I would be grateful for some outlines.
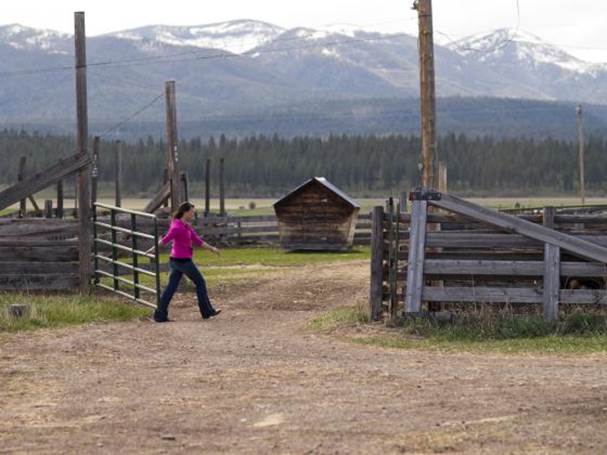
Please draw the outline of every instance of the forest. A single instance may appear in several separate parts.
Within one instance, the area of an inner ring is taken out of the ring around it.
[[[253,136],[237,140],[223,135],[206,141],[198,138],[180,141],[178,151],[179,167],[187,173],[192,191],[201,192],[206,159],[212,162],[212,188],[216,189],[219,159],[225,159],[226,192],[228,197],[272,197],[280,195],[312,176],[322,176],[357,197],[383,196],[400,192],[418,184],[420,139],[415,135],[357,136],[335,135],[322,138],[306,137],[282,138],[278,136]],[[578,189],[577,142],[553,139],[472,137],[461,134],[445,134],[438,139],[438,159],[447,163],[450,190],[466,195],[514,196],[540,194],[573,194]],[[14,130],[5,130],[0,133],[0,185],[5,186],[16,182],[19,157],[27,156],[26,174],[31,174],[74,152],[74,139],[69,136],[40,134]],[[127,195],[148,197],[161,186],[166,145],[163,141],[149,138],[121,144],[123,165],[123,190]],[[586,185],[590,194],[603,195],[607,190],[603,176],[607,175],[607,142],[602,136],[590,136],[586,143]],[[115,149],[119,146],[116,141],[101,140],[99,178],[101,182],[113,182]]]

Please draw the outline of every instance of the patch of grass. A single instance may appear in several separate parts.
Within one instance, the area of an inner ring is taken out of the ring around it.
[[[339,327],[354,326],[369,323],[369,318],[367,312],[361,305],[356,307],[338,308],[324,314],[312,320],[309,324],[312,329],[323,332],[329,332]]]
[[[485,352],[518,353],[530,352],[538,354],[545,353],[571,354],[607,352],[607,317],[599,314],[574,313],[566,316],[557,323],[550,323],[537,316],[477,315],[461,315],[453,321],[443,322],[426,318],[412,318],[405,321],[403,326],[396,329],[388,329],[370,336],[344,336],[350,341],[360,344],[389,348],[434,350],[448,352]],[[309,325],[315,330],[325,332],[366,322],[367,318],[366,312],[362,308],[350,307],[331,311],[313,320]]]
[[[409,318],[404,321],[403,332],[407,335],[451,341],[475,342],[480,341],[522,339],[543,338],[551,336],[594,336],[607,335],[607,317],[596,314],[573,313],[556,322],[549,322],[537,315],[517,316],[505,314],[482,315],[472,314],[461,314],[451,321],[441,321],[429,318]]]
[[[66,295],[37,295],[15,294],[0,294],[0,331],[13,332],[46,328],[53,328],[97,322],[125,321],[143,317],[150,315],[150,309],[133,304],[127,304],[117,299],[94,296]],[[8,307],[12,304],[25,304],[29,304],[31,308],[30,314],[25,317],[16,319],[8,315]]]

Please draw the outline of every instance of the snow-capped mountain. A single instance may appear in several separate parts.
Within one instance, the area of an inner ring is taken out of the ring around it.
[[[233,53],[240,54],[272,41],[279,35],[285,31],[283,28],[263,22],[250,20],[239,20],[226,22],[195,26],[177,26],[155,25],[113,33],[106,35],[122,39],[141,41],[154,41],[174,46],[187,46],[203,48],[221,49]]]
[[[353,28],[322,30],[301,27],[289,29],[258,21],[239,20],[198,26],[150,26],[92,37],[87,39],[87,55],[90,64],[89,75],[90,119],[117,119],[136,111],[146,99],[155,97],[166,79],[175,79],[178,83],[180,120],[193,120],[206,115],[238,115],[244,112],[268,112],[279,105],[296,111],[302,103],[323,105],[323,114],[332,100],[343,104],[356,99],[357,113],[366,111],[359,104],[365,100],[415,98],[419,95],[417,38],[413,36],[357,30]],[[521,30],[501,29],[492,33],[474,36],[452,43],[435,46],[438,96],[495,97],[607,104],[607,66],[583,62],[563,50]],[[47,30],[39,30],[13,24],[0,27],[0,122],[16,121],[71,119],[73,108],[73,75],[69,70],[73,62],[73,41],[69,35]],[[163,117],[160,104],[144,112],[139,118],[155,119]],[[36,73],[35,69],[48,67],[60,70]]]
[[[44,50],[50,53],[65,53],[64,46],[69,39],[70,35],[52,30],[41,29],[37,29],[16,24],[11,24],[4,26],[0,26],[0,43],[4,44],[16,49],[21,49],[28,50],[37,49]]]
[[[586,62],[575,57],[554,45],[545,42],[538,37],[528,32],[518,29],[499,29],[491,33],[474,35],[446,45],[452,50],[462,55],[476,59],[481,62],[492,63],[507,62],[511,64],[518,63],[527,65],[536,66],[543,64],[555,65],[569,71],[585,74],[591,74],[604,69],[604,65]]]

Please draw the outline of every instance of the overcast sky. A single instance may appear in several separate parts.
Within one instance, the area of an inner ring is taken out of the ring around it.
[[[121,0],[55,0],[51,1],[31,0],[5,1],[0,5],[0,21],[4,24],[16,23],[39,28],[48,28],[71,33],[73,29],[73,11],[86,11],[87,33],[93,35],[151,24],[192,25],[238,19],[256,19],[287,27],[303,26],[324,27],[336,24],[348,24],[367,29],[389,32],[416,32],[416,14],[411,10],[412,0],[307,0],[299,2],[280,0],[240,0],[198,1],[172,0],[168,2],[148,2]],[[516,0],[434,0],[434,22],[438,40],[457,39],[468,35],[505,27],[518,27],[547,41],[559,45],[574,55],[586,60],[607,62],[607,39],[604,31],[607,21],[607,3],[603,0],[520,0],[520,23]]]

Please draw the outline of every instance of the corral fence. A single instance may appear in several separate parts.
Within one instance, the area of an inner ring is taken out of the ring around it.
[[[441,305],[482,303],[519,305],[542,304],[545,319],[554,320],[559,316],[559,305],[607,305],[605,282],[607,278],[607,215],[604,211],[584,208],[578,212],[569,208],[544,207],[541,211],[512,215],[485,208],[448,194],[422,188],[410,193],[411,213],[402,212],[394,203],[373,208],[372,217],[370,316],[372,320],[422,313]]]

